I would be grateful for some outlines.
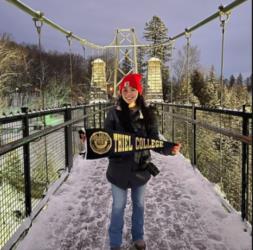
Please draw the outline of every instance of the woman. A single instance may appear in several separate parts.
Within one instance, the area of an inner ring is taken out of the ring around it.
[[[150,178],[150,173],[146,167],[150,161],[150,153],[148,149],[144,151],[136,152],[122,156],[110,157],[109,164],[106,175],[108,180],[112,186],[112,194],[113,200],[111,217],[111,221],[109,229],[109,234],[111,250],[119,250],[122,243],[122,234],[124,222],[124,210],[126,205],[128,188],[131,188],[131,195],[133,211],[132,212],[132,238],[135,249],[140,250],[146,249],[146,245],[143,238],[144,234],[144,196],[146,184]],[[108,112],[105,122],[105,129],[121,132],[129,132],[142,137],[147,137],[159,139],[158,126],[155,117],[153,108],[146,106],[142,93],[141,74],[129,74],[123,78],[119,86],[120,95],[118,104]],[[180,149],[180,145],[176,145],[169,153],[168,150],[159,150],[162,154],[178,153]]]

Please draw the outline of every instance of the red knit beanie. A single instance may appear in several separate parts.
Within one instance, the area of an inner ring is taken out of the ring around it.
[[[141,81],[143,75],[135,73],[132,73],[125,76],[124,77],[119,85],[119,90],[121,94],[122,90],[125,86],[129,86],[136,89],[139,93],[140,94],[142,94],[143,89]]]

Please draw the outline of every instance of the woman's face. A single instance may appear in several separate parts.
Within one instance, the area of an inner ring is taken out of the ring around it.
[[[136,89],[129,86],[127,86],[122,89],[122,97],[125,102],[129,105],[131,104],[135,104],[136,101],[138,96],[138,91]]]

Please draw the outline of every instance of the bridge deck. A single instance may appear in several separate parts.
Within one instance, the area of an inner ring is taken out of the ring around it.
[[[167,157],[154,153],[152,153],[153,161],[161,170],[160,174],[149,182],[146,195],[145,226],[145,237],[149,250],[194,250],[198,249],[217,250],[251,250],[251,238],[249,232],[243,232],[244,226],[241,221],[240,216],[234,212],[228,213],[221,204],[220,200],[213,190],[212,185],[199,175],[181,155],[174,157]],[[85,161],[78,156],[74,160],[74,166],[68,179],[52,197],[47,206],[38,216],[28,234],[19,245],[18,250],[100,250],[108,250],[108,236],[107,232],[109,223],[111,204],[110,186],[105,177],[107,159]],[[124,235],[124,249],[128,249],[131,239],[130,227],[131,205],[128,201],[126,212]]]

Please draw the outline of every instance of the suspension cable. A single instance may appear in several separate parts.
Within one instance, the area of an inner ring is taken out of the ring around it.
[[[221,52],[221,60],[220,77],[220,107],[223,107],[224,103],[224,86],[223,82],[224,76],[223,77],[224,61],[224,46],[225,30],[225,26],[229,19],[231,12],[224,12],[224,8],[221,4],[221,6],[219,6],[219,14],[220,26],[222,30],[222,35]]]
[[[171,76],[172,68],[173,62],[172,64],[173,58],[172,60],[173,56],[173,49],[175,49],[174,44],[174,42],[173,42],[171,48],[170,59],[169,63],[170,63],[169,69],[170,69],[169,77],[171,84],[171,89],[170,98],[170,102],[173,103],[173,80]],[[176,40],[172,40],[174,41]]]
[[[190,41],[191,33],[187,30],[189,29],[185,29],[185,37],[187,41],[186,46],[186,99],[188,105],[189,103],[189,55]],[[189,149],[189,133],[188,122],[186,122],[186,139],[187,149]],[[186,115],[188,118],[188,109],[186,109]]]
[[[45,85],[44,78],[44,67],[42,59],[42,55],[41,36],[41,32],[43,24],[43,22],[41,18],[43,15],[43,13],[40,13],[40,18],[36,18],[36,17],[33,18],[34,24],[36,28],[38,36],[38,41],[39,55],[40,67],[41,71],[40,82],[40,93],[42,100],[42,108],[44,111],[45,107],[45,102],[44,83]],[[46,182],[46,189],[48,188],[49,180],[48,164],[47,145],[47,138],[48,137],[44,136],[44,144],[45,152],[44,150],[45,164]],[[46,127],[46,118],[44,114],[43,119],[44,130]]]
[[[171,41],[175,40],[185,35],[185,32],[183,32],[179,34],[169,38],[160,44],[147,44],[125,45],[115,45],[115,37],[114,39],[108,46],[104,46],[98,45],[87,40],[76,35],[72,34],[72,38],[80,42],[81,45],[85,45],[92,48],[98,48],[121,47],[156,47],[168,45],[172,42]],[[36,11],[31,8],[20,1],[18,0],[5,0],[13,4],[20,9],[32,16],[36,18],[38,18],[41,12],[40,11]],[[190,33],[191,32],[211,21],[219,17],[220,15],[220,11],[219,11],[217,12],[216,12],[212,15],[201,21],[195,25],[187,29]],[[71,32],[67,30],[55,23],[50,20],[43,15],[42,17],[42,21],[50,26],[55,29],[67,35]],[[223,12],[226,13],[241,4],[247,1],[248,0],[236,0],[231,3],[223,8]]]
[[[42,58],[42,54],[41,37],[41,32],[43,24],[43,22],[42,20],[37,18],[33,18],[34,24],[37,32],[38,38],[38,45],[39,53],[40,71],[40,79],[39,77],[40,83],[40,93],[42,109],[44,110],[45,106],[44,89],[44,72]],[[42,12],[41,15],[43,15]]]
[[[86,55],[86,50],[85,46],[82,46],[84,59],[85,61]]]
[[[69,51],[69,62],[70,78],[70,101],[72,105],[74,103],[72,103],[73,101],[73,69],[72,54],[71,46],[72,38],[71,40],[72,35],[71,31],[66,37],[68,43]]]
[[[224,96],[225,98],[224,91],[224,86],[223,81],[224,75],[223,77],[224,61],[224,46],[225,30],[225,26],[229,18],[231,13],[230,12],[226,12],[225,13],[224,8],[221,4],[221,6],[219,6],[219,16],[221,31],[222,35],[221,44],[221,59],[220,78],[220,107],[222,108],[224,105]],[[226,171],[226,168],[224,168],[223,159],[223,149],[222,151],[223,137],[221,132],[220,134],[220,145],[219,149],[220,153],[220,162],[219,160],[220,168],[220,185],[222,189],[223,187],[223,179],[224,171]],[[220,130],[222,127],[222,114],[220,114]]]
[[[191,36],[191,33],[187,30],[189,29],[185,29],[185,37],[187,41],[186,48],[186,76],[187,92],[187,102],[189,105],[189,50],[190,44],[189,40]]]

